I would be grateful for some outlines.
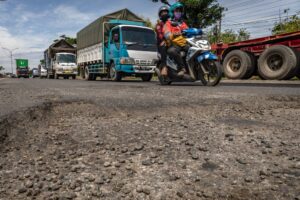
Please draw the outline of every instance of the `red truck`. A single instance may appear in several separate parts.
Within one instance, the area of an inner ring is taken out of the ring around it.
[[[300,31],[296,32],[265,37],[232,43],[226,44],[220,43],[212,45],[212,49],[215,50],[223,66],[225,76],[230,79],[247,79],[255,75],[259,75],[262,79],[271,80],[288,80],[295,76],[300,77]]]

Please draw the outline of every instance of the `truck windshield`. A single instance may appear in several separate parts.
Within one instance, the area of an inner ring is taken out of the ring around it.
[[[149,51],[157,51],[156,43],[156,39],[155,34],[153,30],[135,27],[122,27],[123,43],[127,45],[127,49],[130,50]]]
[[[76,63],[76,60],[75,55],[69,54],[61,54],[57,55],[57,61],[61,63]]]

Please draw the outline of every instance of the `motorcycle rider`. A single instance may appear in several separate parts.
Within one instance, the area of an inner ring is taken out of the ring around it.
[[[166,40],[170,43],[170,46],[167,51],[168,55],[178,64],[178,76],[182,76],[186,73],[185,64],[184,60],[179,52],[183,51],[187,52],[189,48],[189,47],[186,40],[182,35],[182,31],[188,28],[187,24],[183,21],[184,11],[184,7],[182,3],[178,2],[171,6],[170,10],[170,14],[171,20],[167,21],[164,27],[164,36]]]
[[[157,42],[158,50],[161,56],[160,61],[161,61],[160,63],[161,75],[163,76],[167,76],[167,66],[166,62],[167,58],[167,46],[166,41],[164,37],[164,33],[163,30],[166,22],[168,21],[169,17],[169,7],[167,6],[162,6],[159,10],[158,15],[160,20],[158,22],[155,29],[157,36]]]

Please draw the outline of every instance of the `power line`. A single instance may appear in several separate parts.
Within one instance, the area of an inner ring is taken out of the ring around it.
[[[276,22],[276,18],[278,21],[278,17],[267,17],[265,18],[264,18],[256,20],[251,20],[243,22],[236,23],[232,24],[225,24],[228,25],[242,25],[254,23],[265,22],[275,20]],[[300,16],[300,14],[298,15],[295,16]]]
[[[228,10],[233,11],[237,10],[240,11],[248,10],[252,8],[258,7],[259,6],[270,5],[270,3],[268,2],[261,1],[263,2],[259,2],[257,3],[252,5],[246,4],[242,6],[232,7],[234,8],[228,8]],[[282,1],[283,0],[277,0],[275,1],[271,2],[274,3]]]
[[[224,13],[226,17],[227,16],[233,17],[238,16],[242,16],[240,15],[246,16],[248,14],[253,14],[253,11],[247,12],[242,12],[246,9],[242,10],[238,10],[240,11],[233,13],[234,15],[226,15],[226,12]],[[285,6],[287,5],[285,4],[283,5],[278,5],[266,8],[262,7],[264,8],[257,9],[256,8],[255,13],[261,12],[265,12],[267,8],[269,11],[270,9],[275,8],[274,11],[274,12],[280,8],[280,7]],[[298,6],[299,4],[299,2],[292,2],[294,3],[289,3],[288,6],[289,6],[293,5],[297,3]],[[254,6],[253,8],[255,8]],[[228,10],[227,13],[228,14]]]
[[[247,16],[249,18],[253,17],[257,17],[258,14],[260,14],[260,12],[255,12],[257,13],[253,13],[249,15],[248,14],[244,16]],[[273,11],[266,12],[262,12],[262,14],[268,14],[271,13],[269,14],[274,13],[276,12],[276,10],[271,10]],[[267,15],[261,16],[259,17],[270,17],[275,16],[275,14],[271,15]],[[278,17],[278,13],[276,13],[276,17],[277,15]],[[227,21],[231,21],[233,20],[229,20]],[[284,14],[284,12],[281,13]],[[236,21],[235,23],[237,23]]]

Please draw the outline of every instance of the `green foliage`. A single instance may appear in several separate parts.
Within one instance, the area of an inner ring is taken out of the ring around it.
[[[240,42],[238,41],[248,40],[250,37],[250,33],[245,29],[241,29],[236,32],[231,29],[228,29],[226,30],[220,34],[220,39],[218,35],[215,31],[212,31],[208,33],[209,41],[212,43],[222,42],[225,43]]]
[[[298,31],[300,31],[300,18],[296,15],[293,16],[285,20],[281,23],[275,23],[275,24],[272,30],[272,34],[275,35],[284,33],[288,33]]]
[[[2,66],[0,66],[0,71],[4,71],[6,69]]]
[[[184,4],[186,13],[187,19],[188,24],[194,27],[198,27],[205,28],[211,25],[216,23],[222,18],[222,14],[225,9],[225,8],[219,5],[217,1],[218,0],[180,0],[180,2]]]
[[[61,34],[60,39],[55,39],[54,42],[56,42],[60,40],[61,39],[62,39],[66,40],[69,44],[74,45],[78,44],[77,43],[77,39],[75,38],[64,35],[62,35]]]
[[[42,65],[45,64],[45,60],[43,59],[41,60],[40,61],[41,66]]]
[[[73,45],[77,44],[77,39],[75,38],[69,37],[65,37],[65,39],[69,44]]]
[[[140,17],[145,21],[145,25],[150,28],[154,29],[155,28],[150,19],[143,16],[138,16]]]
[[[248,40],[250,37],[250,32],[248,32],[245,28],[241,28],[243,29],[238,30],[237,35],[237,41],[241,41]]]
[[[198,27],[205,28],[211,25],[216,23],[222,18],[222,14],[225,9],[224,7],[220,6],[220,5],[217,0],[179,0],[179,2],[183,3],[185,7],[185,10],[188,24],[193,27]],[[154,2],[158,2],[158,0],[151,0]],[[162,0],[160,1],[163,2]]]

